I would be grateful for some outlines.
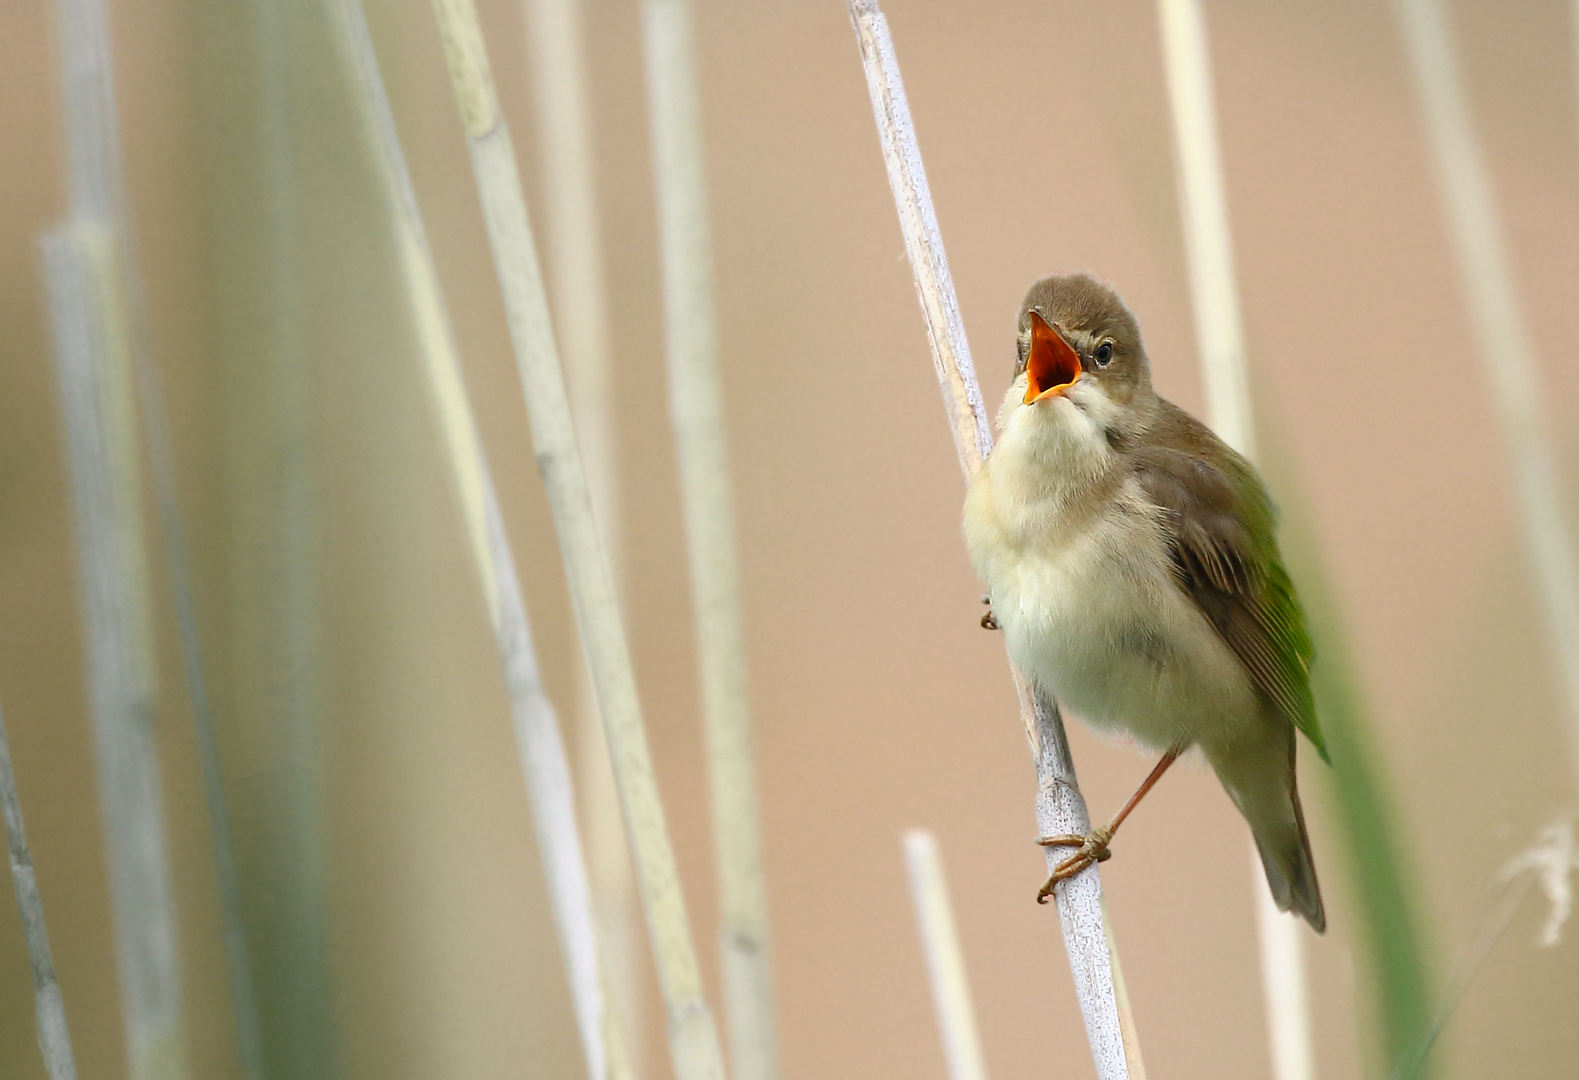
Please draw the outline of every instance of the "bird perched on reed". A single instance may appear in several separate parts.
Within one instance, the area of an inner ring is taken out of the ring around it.
[[[967,544],[992,606],[983,624],[1003,629],[1013,661],[1039,691],[1099,730],[1123,734],[1163,756],[1155,770],[1111,824],[1086,836],[1043,837],[1040,843],[1077,848],[1059,864],[1037,898],[1044,901],[1056,882],[1107,856],[1111,834],[1179,754],[1198,746],[1250,826],[1277,907],[1292,910],[1322,932],[1325,918],[1295,778],[1296,728],[1326,757],[1307,677],[1312,650],[1300,604],[1279,556],[1269,498],[1253,466],[1199,422],[1155,393],[1138,323],[1111,286],[1086,274],[1046,277],[1029,288],[1018,319],[1018,367],[998,417],[1000,441],[970,483],[963,518]]]

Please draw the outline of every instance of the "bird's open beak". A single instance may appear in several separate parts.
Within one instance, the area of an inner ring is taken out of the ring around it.
[[[1024,400],[1026,404],[1056,396],[1062,396],[1081,375],[1082,366],[1078,355],[1058,332],[1033,311],[1031,315],[1032,328],[1031,349],[1027,364],[1027,385]]]

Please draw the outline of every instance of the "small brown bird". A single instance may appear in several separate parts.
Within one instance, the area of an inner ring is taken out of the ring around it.
[[[1045,278],[1030,287],[1019,314],[1016,377],[998,416],[1001,439],[970,483],[963,524],[973,561],[988,589],[991,609],[983,624],[1003,629],[1015,664],[1044,693],[1099,730],[1123,733],[1164,756],[1146,782],[1109,826],[1084,837],[1044,837],[1041,843],[1078,849],[1059,865],[1037,898],[1044,901],[1056,881],[1106,857],[1111,834],[1178,755],[1198,745],[1252,829],[1274,900],[1322,932],[1326,921],[1295,780],[1296,728],[1326,757],[1307,677],[1312,652],[1303,613],[1276,546],[1272,506],[1254,468],[1205,426],[1155,393],[1138,323],[1113,289],[1092,276],[1079,274]]]

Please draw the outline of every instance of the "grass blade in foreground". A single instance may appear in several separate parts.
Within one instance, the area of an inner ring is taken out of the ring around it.
[[[334,0],[336,40],[352,78],[357,111],[397,242],[403,280],[424,363],[426,383],[440,429],[506,678],[516,735],[554,916],[590,1080],[605,1080],[617,1074],[612,1063],[624,1060],[604,1000],[589,884],[577,822],[568,762],[555,711],[542,685],[524,601],[500,515],[495,490],[462,376],[454,335],[360,0]]]
[[[1159,18],[1173,123],[1176,170],[1200,362],[1203,369],[1210,426],[1235,450],[1254,461],[1254,428],[1243,331],[1216,123],[1205,22],[1200,0],[1159,0]],[[1254,893],[1266,1017],[1275,1080],[1314,1080],[1316,1071],[1301,928],[1297,920],[1279,912],[1264,882],[1261,861],[1253,841],[1250,846],[1251,888]]]
[[[990,452],[993,441],[962,325],[891,38],[875,0],[847,0],[863,61],[887,169],[962,471],[968,479]],[[1115,984],[1117,959],[1105,918],[1096,863],[1058,885],[1054,895],[1091,1048],[1100,1080],[1139,1079],[1145,1075],[1129,1010]],[[1035,699],[1028,685],[1015,673],[1022,714],[1038,775],[1037,818],[1041,835],[1084,834],[1090,829],[1090,818],[1079,790],[1060,715],[1052,703]],[[1060,857],[1049,847],[1046,858],[1050,872]]]
[[[224,5],[225,15],[189,10],[191,40],[204,42],[199,79],[216,101],[201,113],[209,120],[200,137],[214,216],[202,240],[226,266],[210,276],[205,291],[215,319],[218,417],[223,425],[224,527],[223,631],[223,724],[240,767],[231,772],[240,823],[238,855],[258,997],[260,1051],[275,1078],[329,1080],[335,1075],[338,1034],[330,953],[330,792],[326,758],[333,743],[325,569],[326,531],[316,378],[322,357],[309,323],[313,306],[306,293],[314,240],[305,232],[315,198],[306,173],[313,143],[330,137],[339,117],[316,100],[308,41],[323,33],[308,4],[246,0]]]
[[[474,169],[528,412],[533,445],[560,543],[563,562],[614,765],[667,1017],[672,1063],[678,1080],[722,1080],[725,1074],[716,1027],[704,997],[699,968],[636,691],[634,675],[607,560],[599,538],[571,423],[568,399],[551,328],[548,307],[508,129],[500,109],[473,0],[434,0],[434,7]]]
[[[0,812],[6,828],[12,877],[32,969],[38,1041],[49,1080],[75,1080],[76,1072],[61,991],[56,979],[35,872],[26,839],[14,771],[3,719],[0,715]]]
[[[1364,922],[1363,939],[1373,970],[1389,1067],[1411,1052],[1429,1021],[1430,1008],[1421,928],[1413,891],[1406,876],[1406,850],[1392,828],[1397,816],[1385,794],[1387,789],[1371,734],[1371,721],[1358,694],[1336,617],[1326,607],[1330,592],[1308,558],[1301,575],[1308,618],[1321,661],[1311,666],[1312,686],[1332,760],[1331,779],[1349,870],[1349,878]]]
[[[1355,907],[1363,923],[1353,937],[1367,965],[1388,1070],[1416,1047],[1430,1015],[1424,939],[1407,847],[1394,830],[1399,817],[1387,793],[1392,790],[1372,735],[1375,725],[1355,679],[1343,627],[1330,599],[1334,594],[1315,548],[1315,533],[1306,523],[1297,486],[1280,463],[1285,460],[1275,424],[1268,427],[1267,450],[1264,456],[1271,470],[1282,474],[1283,549],[1291,575],[1301,583],[1301,594],[1318,659],[1311,667],[1311,686],[1332,763],[1327,785]]]
[[[957,929],[936,839],[930,831],[912,830],[904,833],[903,842],[917,923],[925,957],[951,1080],[985,1080],[986,1073]]]
[[[719,932],[732,1067],[737,1080],[776,1080],[778,1074],[769,932],[748,688],[737,548],[717,352],[717,328],[692,15],[689,0],[644,0],[642,7],[651,130],[653,137],[663,273],[669,393],[687,534],[711,792],[711,809],[722,921]]]

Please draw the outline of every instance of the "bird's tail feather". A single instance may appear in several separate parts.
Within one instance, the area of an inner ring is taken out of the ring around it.
[[[1295,777],[1293,732],[1290,727],[1285,737],[1270,739],[1266,744],[1235,743],[1229,750],[1208,756],[1227,790],[1250,824],[1276,907],[1301,915],[1318,934],[1325,930],[1325,914]]]

